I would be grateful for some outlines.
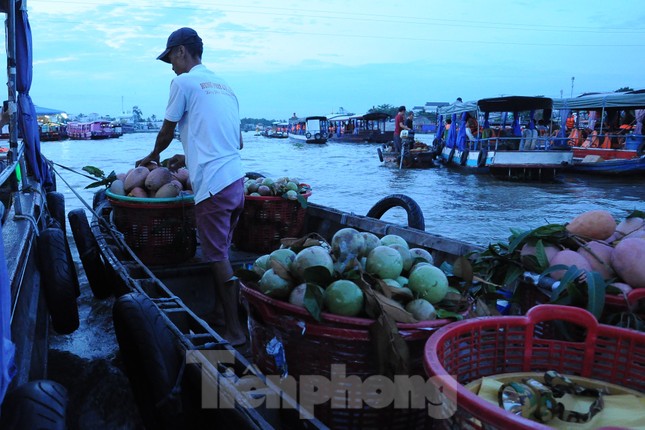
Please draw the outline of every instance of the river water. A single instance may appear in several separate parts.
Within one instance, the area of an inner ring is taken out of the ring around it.
[[[446,236],[484,245],[492,241],[506,240],[512,227],[528,229],[548,223],[561,223],[570,221],[575,215],[590,209],[606,209],[619,219],[635,208],[645,210],[645,178],[617,179],[611,178],[562,176],[557,183],[524,183],[501,181],[486,175],[469,174],[441,167],[430,169],[399,169],[386,167],[380,163],[376,151],[377,145],[336,143],[321,145],[295,144],[288,139],[269,139],[249,133],[243,133],[245,143],[242,153],[245,170],[261,173],[274,178],[285,176],[295,177],[313,187],[312,202],[363,215],[380,199],[390,194],[401,193],[411,197],[421,206],[428,231]],[[153,147],[156,135],[151,133],[125,135],[120,138],[101,141],[80,141],[42,142],[42,151],[52,161],[77,171],[89,164],[105,171],[126,172]],[[64,178],[91,204],[92,190],[82,190],[91,180],[57,167]],[[58,189],[65,194],[68,210],[83,205],[59,178]],[[382,218],[402,224],[406,222],[405,211],[393,209]],[[180,142],[174,141],[162,155],[162,159],[182,151]],[[419,140],[431,142],[433,135],[416,135]]]
[[[269,139],[249,133],[243,133],[245,143],[242,153],[245,170],[276,178],[284,176],[294,177],[313,186],[312,202],[363,215],[380,199],[391,194],[407,194],[419,204],[424,214],[426,229],[431,232],[482,245],[507,239],[511,228],[531,229],[547,223],[565,223],[582,212],[593,209],[607,209],[619,220],[633,209],[645,210],[645,178],[619,179],[562,176],[556,183],[516,183],[497,180],[489,176],[468,174],[441,167],[422,170],[403,170],[382,166],[376,154],[377,145],[333,143],[322,145],[295,144],[286,139]],[[120,362],[111,321],[112,299],[99,300],[92,298],[77,252],[72,249],[81,280],[82,294],[79,299],[80,327],[74,334],[64,336],[52,334],[50,354],[50,377],[63,383],[70,391],[71,404],[69,429],[139,429],[141,425]],[[82,141],[42,142],[42,151],[48,159],[56,163],[58,191],[64,193],[67,211],[91,204],[94,190],[83,188],[94,181],[81,175],[83,166],[96,166],[107,174],[126,172],[152,149],[156,135],[152,133],[125,134],[117,139],[97,141]],[[401,224],[406,224],[406,213],[401,209],[391,209],[382,218]],[[162,159],[183,151],[180,142],[174,141],[162,155]],[[417,135],[417,139],[430,143],[432,135]],[[68,228],[68,235],[73,248],[73,239]]]

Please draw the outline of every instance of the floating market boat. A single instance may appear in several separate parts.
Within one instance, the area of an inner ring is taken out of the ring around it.
[[[445,166],[478,173],[489,173],[500,179],[550,181],[572,163],[573,155],[567,146],[558,146],[545,135],[540,135],[535,122],[539,119],[550,124],[553,105],[552,99],[544,97],[509,96],[466,102],[457,102],[438,109],[438,139],[436,143],[440,153],[439,157]],[[445,126],[443,120],[449,117],[453,122],[444,137]],[[507,127],[508,113],[512,114],[512,121]]]
[[[289,138],[293,141],[298,143],[319,144],[323,144],[327,143],[328,137],[328,120],[326,116],[309,116],[309,117],[290,120],[290,127]]]
[[[576,121],[574,127],[568,133],[562,128],[557,137],[571,146],[573,154],[573,162],[566,170],[570,172],[600,175],[627,176],[645,174],[645,138],[643,134],[643,121],[645,117],[645,90],[617,93],[597,93],[585,94],[577,97],[554,100],[554,109],[559,109],[563,124],[570,112],[576,112]]]
[[[416,141],[414,137],[410,137],[404,130],[402,140],[403,158],[399,151],[395,151],[392,143],[387,144],[383,144],[376,150],[380,161],[387,167],[404,168],[429,168],[436,167],[434,160],[437,155],[435,148],[422,142]]]
[[[95,195],[95,213],[87,234],[93,242],[78,249],[84,255],[94,255],[96,264],[86,269],[89,279],[111,286],[118,298],[114,312],[117,337],[142,415],[149,426],[162,421],[176,428],[215,422],[225,425],[233,423],[244,428],[331,428],[360,421],[370,428],[422,428],[428,415],[424,409],[414,411],[365,408],[342,410],[337,415],[323,405],[312,415],[298,415],[304,401],[281,386],[279,374],[299,376],[303,368],[329,375],[329,364],[349,364],[353,357],[357,360],[351,371],[366,377],[378,371],[370,350],[369,319],[344,317],[323,313],[323,321],[317,322],[304,309],[259,293],[244,282],[241,287],[247,306],[241,313],[250,322],[250,345],[234,348],[218,334],[219,326],[209,320],[215,306],[211,282],[211,268],[201,258],[201,250],[194,238],[182,241],[172,234],[169,241],[175,244],[171,260],[150,256],[164,247],[151,248],[131,240],[134,233],[146,230],[145,222],[132,221],[118,231],[114,223],[124,221],[123,209],[128,207],[128,199],[103,192]],[[325,238],[328,242],[340,228],[350,227],[380,235],[395,234],[405,239],[412,247],[421,247],[431,252],[436,265],[454,262],[456,258],[480,248],[469,244],[425,232],[424,218],[418,205],[406,195],[393,195],[382,199],[364,216],[346,213],[310,202],[302,211],[300,235]],[[240,220],[246,242],[235,238],[229,259],[235,268],[248,268],[266,249],[265,239],[275,241],[275,233],[265,235],[265,231],[245,231],[259,225],[276,226],[271,210],[265,207],[257,221],[247,223]],[[433,328],[452,320],[441,319],[399,326],[414,355],[412,367],[422,374],[420,349]],[[400,226],[378,219],[391,208],[403,208],[407,213],[409,226]],[[163,230],[174,218],[160,211],[157,216],[164,219],[157,227]],[[206,407],[216,399],[225,399],[227,407]],[[267,354],[269,343],[285,351]],[[280,360],[286,360],[290,370],[281,370]],[[268,402],[283,405],[277,410],[267,407]],[[273,196],[271,203],[288,200]],[[367,417],[384,424],[368,424]],[[285,210],[278,216],[284,224]],[[177,248],[177,243],[187,243],[187,247]],[[185,207],[174,214],[188,213]],[[262,407],[248,407],[254,401]],[[253,391],[261,384],[261,391]],[[334,347],[325,347],[331,341]]]
[[[40,151],[39,131],[34,106],[29,95],[32,74],[31,51],[31,36],[26,8],[22,1],[8,1],[1,4],[0,11],[6,15],[7,64],[13,64],[8,70],[8,99],[6,103],[10,116],[8,141],[0,156],[0,234],[2,239],[0,254],[0,336],[2,347],[0,351],[0,401],[2,405],[2,428],[64,428],[68,399],[66,389],[60,384],[47,379],[48,338],[50,327],[60,333],[72,333],[79,325],[78,307],[76,302],[78,281],[65,234],[65,211],[63,194],[57,192],[52,170]],[[18,123],[23,133],[22,141],[18,143]]]
[[[360,143],[387,143],[393,141],[393,130],[386,131],[386,125],[391,117],[388,114],[380,112],[373,112],[360,115],[335,115],[329,117],[330,132],[329,136],[329,140],[337,142]]]

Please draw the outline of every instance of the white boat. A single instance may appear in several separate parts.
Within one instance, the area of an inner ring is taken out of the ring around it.
[[[312,144],[323,144],[327,143],[328,135],[328,120],[326,116],[309,116],[309,117],[294,119],[290,120],[290,128],[289,137],[293,142]]]
[[[550,181],[554,179],[560,172],[572,163],[573,155],[568,146],[557,146],[544,127],[541,132],[536,125],[538,119],[551,125],[553,103],[552,99],[544,97],[509,96],[466,102],[457,102],[438,109],[438,137],[435,142],[438,147],[439,159],[446,167],[463,169],[470,172],[489,173],[501,179]],[[452,127],[444,134],[444,118],[452,118]],[[468,123],[475,118],[477,126],[471,127]],[[512,121],[507,124],[510,115]]]

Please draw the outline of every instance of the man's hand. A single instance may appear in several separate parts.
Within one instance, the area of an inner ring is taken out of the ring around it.
[[[159,164],[159,155],[157,154],[152,153],[142,159],[135,162],[135,167],[142,165],[142,166],[146,166],[152,162]]]
[[[185,155],[179,154],[177,154],[168,159],[168,168],[172,171],[176,171],[182,167],[185,167]]]

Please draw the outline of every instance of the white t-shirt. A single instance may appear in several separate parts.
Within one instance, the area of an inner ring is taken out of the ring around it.
[[[189,72],[177,76],[171,82],[169,100],[165,115],[166,120],[178,123],[181,140],[186,158],[186,163],[195,196],[195,204],[217,193],[244,175],[240,153],[240,125],[238,101],[233,91],[224,80],[201,64],[193,67]]]

